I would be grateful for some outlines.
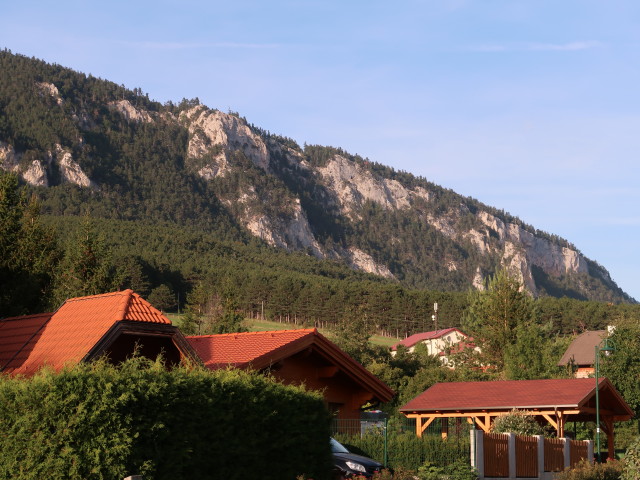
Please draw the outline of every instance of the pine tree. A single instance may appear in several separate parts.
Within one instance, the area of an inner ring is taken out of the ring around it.
[[[509,348],[516,343],[517,339],[518,326],[529,322],[534,316],[534,307],[533,300],[524,290],[519,281],[505,270],[500,270],[488,280],[485,291],[470,293],[470,305],[463,320],[465,331],[473,337],[475,342],[482,350],[482,360],[485,365],[489,365],[498,371],[502,371],[505,364],[505,356]]]
[[[13,174],[0,173],[0,317],[41,312],[47,304],[52,279],[51,273],[58,259],[57,241],[54,230],[43,226],[39,220],[39,205],[34,196],[28,199],[26,193],[19,188],[17,177]]]
[[[57,269],[55,276],[53,297],[54,307],[59,305],[68,298],[106,293],[120,288],[124,276],[120,270],[113,264],[111,254],[101,236],[97,234],[91,219],[87,216],[83,221],[73,239],[67,246],[64,256]]]

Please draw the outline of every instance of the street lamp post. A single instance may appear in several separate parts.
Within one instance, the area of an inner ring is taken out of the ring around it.
[[[599,394],[599,356],[600,352],[605,352],[607,355],[616,350],[615,347],[609,343],[609,339],[607,338],[595,346],[595,371],[596,389],[595,393],[596,407],[596,434],[597,456],[598,463],[601,463],[600,438],[600,417]],[[603,347],[599,346],[603,344]]]

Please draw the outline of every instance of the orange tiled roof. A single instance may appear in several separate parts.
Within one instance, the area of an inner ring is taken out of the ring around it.
[[[402,412],[491,410],[506,409],[531,409],[545,407],[561,407],[579,406],[595,392],[595,378],[570,378],[566,379],[521,380],[478,382],[456,382],[435,384],[400,408]],[[599,383],[606,382],[605,378],[601,378]]]
[[[278,357],[279,350],[306,337],[312,336],[317,333],[316,329],[301,329],[297,330],[288,330],[210,335],[204,336],[190,336],[186,338],[208,368],[213,369],[229,366],[242,367],[247,366],[266,355],[272,358]]]
[[[32,340],[50,319],[53,313],[44,313],[40,314],[0,319],[0,371],[13,360],[27,343]]]
[[[0,364],[2,371],[12,374],[30,375],[43,366],[48,365],[58,370],[67,363],[81,361],[97,343],[118,321],[130,321],[171,324],[168,318],[131,290],[119,292],[69,299],[47,320],[46,316],[41,317],[39,326],[36,316],[22,317],[0,320],[0,335],[4,341],[5,333],[14,331],[14,338],[6,341],[13,349],[7,363]],[[25,341],[20,348],[15,349],[20,340]],[[17,333],[23,328],[22,337]]]
[[[216,335],[186,337],[188,341],[208,369],[215,369],[229,367],[262,369],[310,347],[319,352],[337,366],[354,381],[370,391],[379,399],[384,402],[390,401],[394,394],[392,390],[332,342],[327,339],[314,328],[305,329],[226,334]]]

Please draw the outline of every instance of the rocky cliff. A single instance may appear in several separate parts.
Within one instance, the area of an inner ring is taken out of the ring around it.
[[[53,135],[57,141],[31,146],[8,128],[0,138],[0,168],[18,173],[25,182],[35,187],[70,186],[92,192],[93,197],[136,187],[134,174],[125,188],[114,173],[135,169],[137,160],[130,156],[131,145],[115,144],[113,131],[128,132],[131,142],[148,130],[156,131],[176,154],[158,153],[153,161],[173,163],[185,178],[191,176],[211,186],[217,200],[240,226],[269,245],[291,251],[302,250],[320,258],[340,260],[355,268],[400,281],[409,286],[460,290],[483,287],[485,277],[503,266],[517,274],[532,294],[568,295],[579,298],[620,301],[629,299],[616,285],[603,267],[585,257],[567,241],[539,231],[516,218],[404,172],[399,172],[335,148],[314,146],[302,148],[289,139],[264,132],[236,114],[221,112],[193,101],[180,106],[162,106],[125,91],[120,98],[113,95],[92,102],[63,87],[62,82],[39,77],[28,87],[41,105],[68,123],[64,134]]]

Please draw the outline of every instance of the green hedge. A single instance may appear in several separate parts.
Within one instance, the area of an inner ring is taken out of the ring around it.
[[[81,365],[55,373],[46,370],[29,379],[0,378],[0,479],[120,479],[133,474],[141,474],[146,479],[292,479],[299,475],[320,479],[329,478],[331,459],[328,442],[329,426],[326,410],[321,396],[296,387],[284,386],[260,375],[234,371],[209,372],[203,369],[182,367],[168,371],[158,362],[135,358],[117,367],[101,362]]]
[[[426,462],[443,467],[462,459],[467,463],[470,463],[470,446],[468,437],[451,438],[443,441],[440,436],[430,436],[417,437],[414,431],[403,433],[388,431],[387,446],[388,463],[390,467],[416,471]],[[384,459],[384,435],[382,430],[374,430],[363,435],[355,435],[335,434],[334,437],[352,451],[372,458],[382,463]]]

